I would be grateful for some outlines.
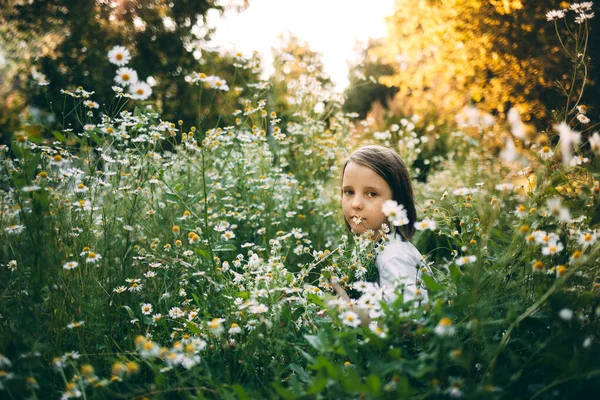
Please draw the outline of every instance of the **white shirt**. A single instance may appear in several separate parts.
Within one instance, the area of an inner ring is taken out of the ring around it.
[[[422,260],[422,256],[418,250],[409,241],[404,241],[400,238],[394,238],[385,244],[385,248],[377,255],[375,263],[379,273],[380,280],[379,284],[382,289],[393,287],[398,281],[404,284],[403,300],[408,301],[414,299],[417,286],[417,281],[420,275],[420,269],[419,265]],[[420,288],[422,298],[427,300],[428,294],[424,287]]]

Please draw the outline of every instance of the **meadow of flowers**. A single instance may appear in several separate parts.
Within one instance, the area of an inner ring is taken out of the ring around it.
[[[600,196],[599,141],[584,105],[571,104],[564,119],[544,132],[532,132],[514,109],[503,121],[469,106],[458,112],[453,129],[439,129],[416,116],[391,116],[382,129],[341,111],[341,98],[325,90],[314,76],[304,75],[292,82],[291,120],[284,124],[268,100],[269,82],[229,82],[201,70],[184,78],[190,84],[223,97],[232,87],[242,93],[238,111],[223,117],[220,126],[184,126],[180,121],[163,121],[152,103],[152,88],[127,66],[131,54],[121,45],[108,54],[115,66],[115,99],[101,110],[98,98],[81,87],[64,90],[66,112],[77,117],[79,124],[55,132],[52,140],[41,140],[16,131],[12,145],[0,147],[0,320],[0,392],[3,398],[448,398],[588,398],[600,390],[600,293],[598,228]],[[340,166],[354,147],[367,142],[396,148],[414,172],[419,218],[414,243],[423,255],[423,283],[430,297],[402,302],[402,287],[395,287],[393,302],[371,281],[377,246],[366,237],[354,237],[346,230],[340,210]],[[332,291],[331,280],[338,280],[370,315],[371,321],[364,324]],[[239,59],[237,68],[256,68],[256,59]],[[548,14],[553,23],[565,15]],[[421,166],[429,168],[425,180]]]

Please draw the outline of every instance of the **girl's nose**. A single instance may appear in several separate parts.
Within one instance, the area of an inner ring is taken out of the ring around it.
[[[354,198],[352,202],[352,207],[355,209],[362,209],[363,205],[363,203],[361,197],[362,196],[354,196]]]

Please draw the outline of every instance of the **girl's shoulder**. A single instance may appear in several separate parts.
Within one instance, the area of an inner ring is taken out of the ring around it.
[[[419,263],[422,259],[422,255],[411,242],[403,240],[399,238],[394,238],[385,244],[382,251],[378,255],[376,261],[378,265],[383,265],[392,259],[399,259],[415,265]]]

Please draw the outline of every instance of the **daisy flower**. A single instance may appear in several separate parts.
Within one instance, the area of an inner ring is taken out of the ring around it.
[[[213,334],[218,335],[222,333],[224,329],[223,327],[223,323],[225,320],[221,318],[215,318],[209,322],[208,325],[209,330],[213,333]]]
[[[233,231],[229,230],[227,230],[220,236],[224,239],[227,240],[232,239],[236,237]]]
[[[131,59],[131,55],[128,49],[122,46],[115,46],[110,50],[108,54],[109,62],[118,66],[122,66],[127,64]]]
[[[598,132],[594,132],[592,136],[589,138],[589,142],[591,150],[596,154],[600,154],[600,136]]]
[[[581,246],[585,248],[586,247],[595,244],[596,240],[597,240],[597,236],[595,232],[581,232],[579,235],[578,241]]]
[[[99,108],[99,104],[95,102],[90,100],[86,100],[85,102],[84,100],[84,105],[89,108],[95,108],[95,109]]]
[[[102,257],[100,254],[94,252],[90,252],[87,254],[86,263],[90,263],[93,264],[99,261]]]
[[[169,316],[173,319],[181,318],[185,316],[186,313],[178,307],[172,307],[169,311]]]
[[[563,308],[565,309],[560,310],[558,314],[560,318],[566,321],[567,321],[571,320],[573,316],[573,312],[572,310],[568,308]]]
[[[352,311],[345,311],[340,317],[342,320],[343,324],[354,328],[360,325],[361,321],[359,318],[358,314]]]
[[[122,293],[126,291],[128,289],[124,286],[119,286],[115,288],[114,287],[113,292],[118,293]]]
[[[126,67],[122,67],[117,70],[115,78],[115,81],[119,84],[123,86],[131,85],[136,83],[138,79],[138,76],[136,71],[130,68]]]
[[[79,321],[77,322],[72,322],[67,325],[67,328],[70,329],[71,329],[83,326],[84,322],[85,321]]]
[[[552,243],[546,247],[542,248],[542,254],[547,255],[553,255],[558,253],[564,249],[564,247],[561,242],[554,242],[556,243]]]
[[[509,191],[513,189],[514,188],[514,184],[510,183],[503,183],[495,185],[495,189],[501,191]]]
[[[429,230],[427,229],[432,230],[432,231],[436,229],[436,225],[435,221],[425,218],[425,219],[415,224],[415,229],[420,231]]]
[[[471,256],[466,256],[458,258],[455,262],[457,266],[461,266],[466,264],[469,263],[475,262],[477,259],[478,258],[474,255],[469,255]]]
[[[565,14],[563,10],[550,10],[552,11],[548,11],[546,14],[547,21],[553,21],[559,19],[561,19],[565,17]]]
[[[4,229],[9,234],[13,234],[15,235],[21,233],[25,228],[25,226],[21,225],[11,225]]]
[[[242,331],[238,324],[234,323],[232,323],[230,328],[228,331],[229,334],[238,334],[242,332]]]
[[[136,100],[145,100],[150,97],[152,93],[152,89],[148,83],[144,82],[139,82],[132,84],[130,87],[130,93],[132,94],[132,98]]]
[[[444,316],[439,322],[435,328],[434,331],[438,336],[451,336],[455,333],[455,329],[452,325],[452,321],[448,318]]]
[[[144,303],[141,307],[141,310],[144,315],[150,315],[152,312],[153,308],[152,304],[148,303]]]
[[[79,263],[75,261],[69,261],[63,265],[63,268],[69,270],[76,269],[74,268],[78,267]]]
[[[519,218],[524,218],[528,215],[528,211],[526,207],[523,205],[519,205],[516,209],[514,213]]]

